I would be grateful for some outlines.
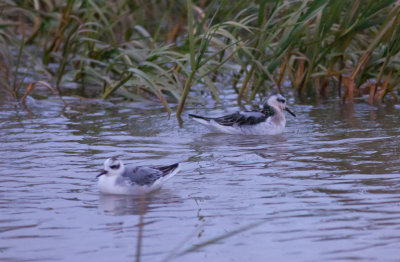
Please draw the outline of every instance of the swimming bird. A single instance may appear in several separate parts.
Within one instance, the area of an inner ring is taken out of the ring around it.
[[[164,182],[176,174],[179,170],[179,163],[167,166],[156,167],[136,166],[125,166],[122,161],[115,158],[110,158],[104,161],[104,171],[97,176],[99,178],[98,182],[98,186],[101,193],[107,194],[130,195],[136,195],[148,193],[156,190],[160,188]]]
[[[229,115],[218,117],[206,117],[190,114],[189,115],[194,120],[202,124],[215,132],[219,132],[231,134],[260,135],[272,135],[282,133],[286,124],[286,119],[283,110],[289,112],[292,116],[297,117],[286,105],[286,100],[281,94],[275,94],[268,98],[267,102],[263,105],[262,109],[250,111],[238,112]]]

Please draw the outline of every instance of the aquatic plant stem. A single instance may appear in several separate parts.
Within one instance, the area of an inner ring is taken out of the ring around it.
[[[116,85],[113,87],[111,87],[105,91],[102,97],[104,99],[106,99],[112,94],[119,88],[129,80],[133,75],[134,74],[130,73]]]
[[[176,115],[177,117],[180,122],[182,121],[181,116],[181,114],[183,110],[186,99],[191,87],[191,84],[195,74],[195,73],[194,69],[189,76],[189,77],[186,82],[185,85],[182,95],[180,99]]]
[[[251,77],[252,77],[255,67],[255,65],[253,64],[250,70],[246,75],[244,80],[242,84],[242,86],[239,92],[237,100],[238,104],[240,105],[244,95],[249,83]]]
[[[18,54],[16,66],[15,71],[13,86],[13,95],[14,97],[18,97],[19,90],[21,85],[18,85],[17,87],[17,83],[19,68],[21,60],[21,56],[23,51],[24,45],[24,35],[21,41]]]
[[[141,252],[143,244],[142,242],[143,240],[143,233],[144,223],[145,205],[146,205],[145,200],[145,196],[141,196],[139,201],[139,212],[140,212],[138,228],[138,234],[137,238],[136,249],[135,262],[140,262],[141,258]]]
[[[193,16],[193,9],[192,2],[193,1],[189,0],[187,2],[187,9],[188,23],[189,33],[188,31],[189,39],[189,44],[190,60],[191,72],[188,79],[186,80],[184,89],[180,99],[179,104],[176,115],[178,119],[179,122],[182,122],[181,115],[188,93],[189,93],[194,76],[197,70],[197,67],[195,59],[194,40],[194,34],[193,29],[194,31],[193,23],[194,25]]]

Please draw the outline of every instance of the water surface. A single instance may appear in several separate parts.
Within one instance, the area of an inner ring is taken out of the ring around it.
[[[98,100],[80,101],[68,97],[69,108],[56,99],[30,101],[31,114],[16,105],[3,102],[0,106],[0,261],[7,261],[180,261],[400,261],[400,110],[390,106],[372,107],[366,104],[343,105],[334,101],[319,105],[292,105],[298,117],[287,116],[288,123],[285,134],[270,137],[209,134],[207,129],[184,117],[185,121],[181,129],[173,116],[170,120],[161,106],[152,104],[102,102]],[[161,190],[145,197],[111,196],[98,194],[95,177],[101,169],[104,159],[114,156],[119,157],[125,162],[141,165],[164,165],[182,161],[182,171],[167,182]],[[184,113],[217,114],[232,113],[235,109],[233,101],[220,106],[190,108]]]

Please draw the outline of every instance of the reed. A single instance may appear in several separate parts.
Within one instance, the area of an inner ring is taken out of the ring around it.
[[[104,99],[116,95],[135,100],[147,99],[160,101],[168,112],[172,113],[171,105],[179,104],[176,110],[179,119],[189,98],[194,100],[199,90],[207,92],[218,102],[220,92],[214,83],[222,75],[231,75],[231,85],[238,94],[238,103],[247,102],[266,95],[270,91],[291,92],[300,97],[326,98],[336,96],[351,103],[356,96],[368,94],[370,103],[381,102],[388,94],[397,100],[400,41],[400,0],[362,0],[256,1],[199,0],[143,1],[44,0],[28,1],[5,0],[0,3],[0,76],[3,80],[0,87],[13,97],[20,98],[25,94],[28,85],[20,68],[24,68],[36,75],[35,81],[43,81],[43,77],[62,94],[64,85],[69,82],[77,83],[81,95],[85,95],[85,87],[96,88],[98,96]],[[284,82],[291,82],[290,86],[282,86]],[[225,88],[230,88],[229,83],[224,83]]]

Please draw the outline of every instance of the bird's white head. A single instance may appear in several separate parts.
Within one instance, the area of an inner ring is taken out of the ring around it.
[[[283,96],[279,94],[275,94],[268,98],[267,103],[268,105],[281,110],[281,111],[284,110],[288,112],[293,116],[296,117],[296,116],[286,105],[286,100]]]
[[[98,177],[102,176],[100,175],[114,176],[118,176],[122,175],[125,170],[125,167],[121,160],[119,160],[115,158],[108,158],[104,163],[104,171],[97,176]]]

